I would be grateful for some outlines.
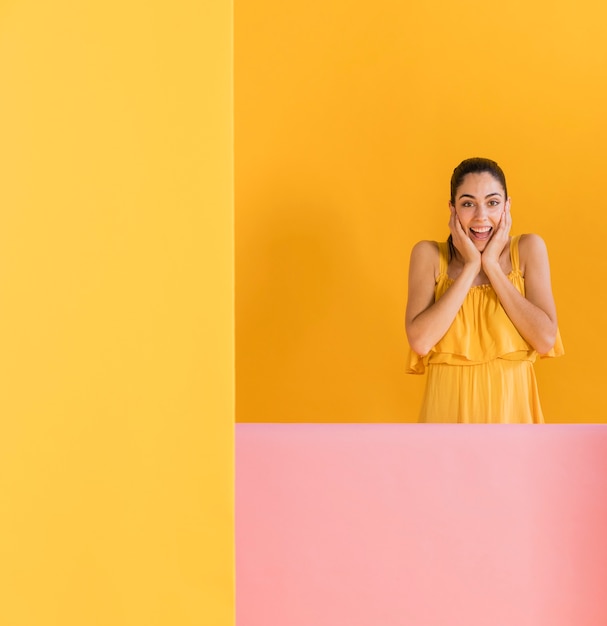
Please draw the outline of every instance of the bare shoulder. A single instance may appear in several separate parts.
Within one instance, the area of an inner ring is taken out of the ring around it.
[[[519,255],[521,270],[524,274],[526,268],[538,265],[543,266],[548,264],[548,256],[546,244],[542,237],[536,234],[522,234],[519,240]]]
[[[527,251],[546,250],[546,245],[542,237],[539,235],[531,233],[532,234],[524,234],[520,236],[519,245],[519,249],[522,253],[523,250]]]
[[[418,242],[413,246],[411,254],[411,260],[414,260],[422,262],[438,262],[439,256],[439,247],[436,241],[423,240]]]
[[[423,240],[414,245],[411,252],[410,265],[410,277],[415,276],[431,276],[433,281],[438,274],[440,262],[439,259],[439,247],[436,241]]]

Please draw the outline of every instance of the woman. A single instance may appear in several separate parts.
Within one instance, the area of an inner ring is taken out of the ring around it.
[[[429,373],[419,421],[428,422],[513,423],[544,423],[533,366],[537,355],[557,356],[563,353],[550,281],[550,272],[546,246],[539,236],[531,234],[511,237],[510,200],[503,171],[493,160],[472,157],[455,168],[451,181],[450,216],[449,226],[451,233],[447,242],[422,241],[415,245],[411,255],[406,322],[407,335],[411,349],[410,373]]]

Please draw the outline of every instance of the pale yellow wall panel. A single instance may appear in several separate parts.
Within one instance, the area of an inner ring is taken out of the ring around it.
[[[463,158],[487,155],[505,168],[512,197],[513,233],[537,232],[546,239],[552,264],[553,284],[567,356],[536,366],[548,422],[605,421],[607,402],[602,394],[602,356],[607,347],[600,281],[607,264],[603,251],[607,230],[607,212],[602,209],[602,191],[605,187],[603,147],[607,140],[607,42],[602,31],[607,12],[603,4],[590,0],[536,4],[515,0],[504,5],[470,0],[451,4],[380,1],[374,3],[243,1],[236,5],[235,42],[237,420],[244,421],[416,421],[424,380],[404,374],[406,347],[403,325],[409,253],[416,240],[447,238],[449,180],[452,170]]]
[[[226,0],[162,2],[37,2],[22,0],[5,4],[0,11],[0,328],[0,521],[0,623],[13,626],[70,625],[156,626],[233,624],[232,470],[233,396],[233,236],[232,5]]]

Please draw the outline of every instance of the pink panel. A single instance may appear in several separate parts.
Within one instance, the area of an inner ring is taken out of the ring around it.
[[[237,483],[236,487],[237,595],[237,625],[242,626],[603,626],[607,625],[607,425],[421,425],[238,424],[236,431]]]

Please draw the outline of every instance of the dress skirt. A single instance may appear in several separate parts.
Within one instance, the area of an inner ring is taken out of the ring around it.
[[[429,364],[427,368],[427,382],[420,415],[420,422],[461,423],[544,423],[533,364],[530,360],[513,360],[497,358],[487,362],[467,365],[457,365],[442,363]]]

